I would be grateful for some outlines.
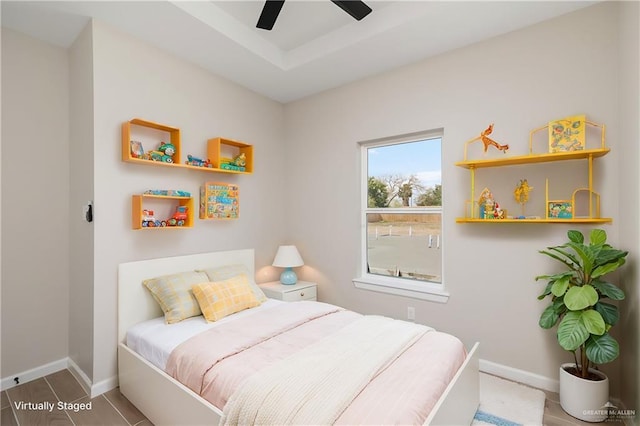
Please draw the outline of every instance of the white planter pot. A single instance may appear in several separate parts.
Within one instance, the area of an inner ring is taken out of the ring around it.
[[[583,379],[573,375],[565,370],[565,367],[574,367],[575,363],[566,363],[561,365],[560,370],[560,403],[563,410],[572,416],[581,420],[589,422],[603,422],[607,417],[608,413],[609,391],[609,382],[607,376],[598,370],[589,369],[590,372],[600,377],[602,380],[596,381]]]

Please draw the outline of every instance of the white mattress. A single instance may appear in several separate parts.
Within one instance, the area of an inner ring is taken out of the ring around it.
[[[246,317],[286,302],[273,299],[268,299],[259,306],[251,309],[241,311],[215,322],[207,322],[203,316],[193,317],[174,324],[166,324],[164,316],[136,324],[127,331],[126,342],[128,347],[164,371],[169,357],[174,348],[183,342],[201,332],[236,319]]]

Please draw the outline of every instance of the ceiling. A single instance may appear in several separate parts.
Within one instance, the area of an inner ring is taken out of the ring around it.
[[[97,19],[170,52],[276,101],[286,103],[335,87],[552,18],[593,4],[598,1],[386,1],[364,0],[374,10],[361,21],[356,21],[329,0],[287,0],[272,31],[261,30],[255,27],[263,5],[262,1],[44,1],[9,1],[1,0],[2,26],[25,33],[59,46],[68,47],[91,18]]]

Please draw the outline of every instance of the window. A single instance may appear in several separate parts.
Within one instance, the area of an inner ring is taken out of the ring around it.
[[[449,296],[444,290],[442,276],[442,254],[443,250],[442,225],[442,201],[441,162],[442,131],[434,131],[381,140],[361,142],[362,168],[361,196],[362,200],[362,260],[360,277],[354,280],[356,287],[430,300],[445,302]]]

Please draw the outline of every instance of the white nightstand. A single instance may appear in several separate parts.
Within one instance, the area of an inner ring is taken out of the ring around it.
[[[267,297],[288,302],[306,300],[310,300],[314,301],[317,300],[317,287],[316,283],[300,281],[293,285],[284,285],[277,281],[259,284],[259,285]]]

